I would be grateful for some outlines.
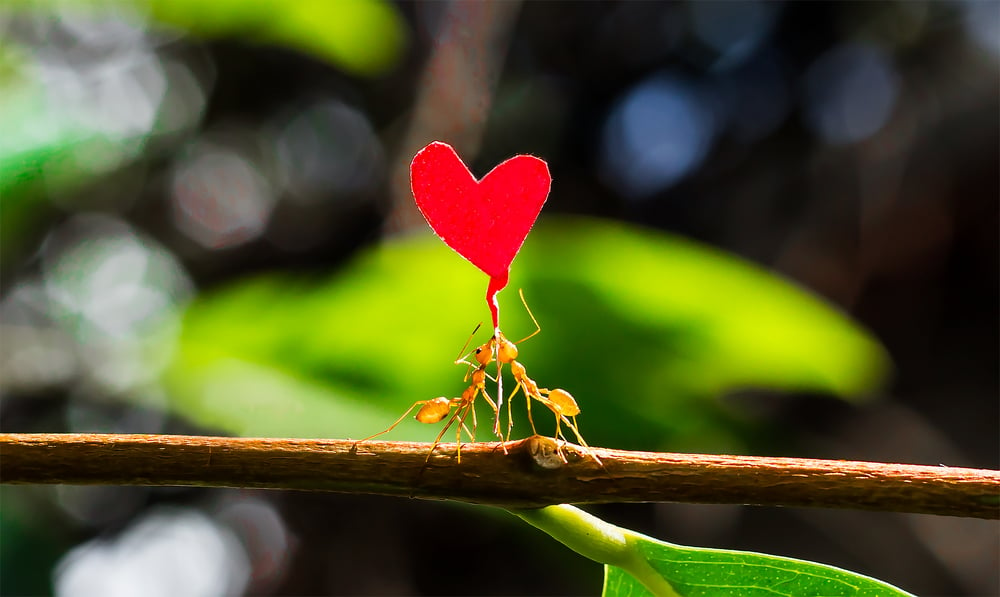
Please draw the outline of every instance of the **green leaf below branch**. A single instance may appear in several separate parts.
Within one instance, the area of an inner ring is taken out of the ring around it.
[[[518,510],[513,513],[586,557],[605,564],[604,597],[623,597],[729,597],[733,595],[756,597],[905,597],[911,594],[879,580],[823,564],[757,553],[681,546],[657,540],[610,524],[572,506],[561,505],[532,510]]]

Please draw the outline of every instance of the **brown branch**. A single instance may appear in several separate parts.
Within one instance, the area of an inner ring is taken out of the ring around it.
[[[507,444],[508,456],[499,443],[464,444],[458,464],[454,444],[441,444],[423,468],[429,445],[424,443],[372,441],[240,438],[185,436],[79,434],[0,434],[0,483],[49,484],[170,485],[269,488],[317,490],[455,500],[513,508],[535,507],[552,504],[658,501],[848,508],[1000,519],[1000,471],[949,467],[806,459],[635,452],[594,448],[589,454],[599,456],[603,466],[571,444],[562,449],[569,463],[564,465],[553,440],[536,436]]]

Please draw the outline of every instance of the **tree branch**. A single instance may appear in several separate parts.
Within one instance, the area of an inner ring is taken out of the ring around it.
[[[657,501],[844,508],[1000,519],[1000,471],[949,467],[806,459],[635,452],[594,448],[587,452],[567,443],[561,449],[569,463],[563,463],[553,439],[536,436],[506,444],[507,456],[499,442],[464,444],[458,463],[454,444],[441,444],[424,466],[430,444],[409,442],[241,438],[189,436],[87,434],[0,434],[0,483],[214,486],[316,490],[454,500],[512,508],[525,508],[564,503],[646,502]]]

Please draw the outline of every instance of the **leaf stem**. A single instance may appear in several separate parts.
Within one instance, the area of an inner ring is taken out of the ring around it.
[[[616,566],[626,571],[638,580],[654,595],[665,597],[680,597],[661,575],[657,573],[631,544],[629,531],[606,522],[576,507],[564,504],[535,509],[510,509],[511,513],[546,533],[584,557],[606,565]]]

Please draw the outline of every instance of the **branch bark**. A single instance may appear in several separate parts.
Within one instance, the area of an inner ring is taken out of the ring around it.
[[[593,448],[589,452],[565,443],[559,451],[553,439],[536,436],[506,444],[507,455],[499,442],[464,444],[459,462],[454,444],[440,444],[428,460],[429,444],[409,442],[244,438],[187,436],[91,434],[0,434],[0,482],[22,484],[172,485],[316,490],[454,500],[512,508],[527,508],[564,503],[652,502],[656,501],[861,509],[1000,519],[1000,471],[950,467],[809,459],[638,452]]]

